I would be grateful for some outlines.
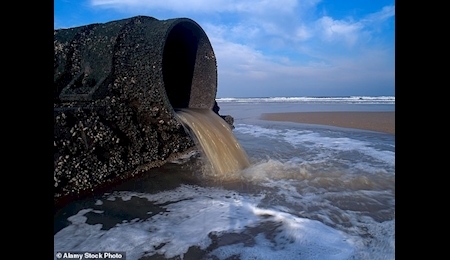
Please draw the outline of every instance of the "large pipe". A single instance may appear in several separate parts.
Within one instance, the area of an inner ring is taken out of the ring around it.
[[[212,47],[206,34],[196,22],[187,18],[179,18],[160,21],[152,17],[138,16],[127,19],[100,24],[95,24],[67,29],[55,30],[54,36],[55,50],[54,93],[61,101],[88,101],[104,97],[108,91],[107,87],[113,80],[119,77],[124,77],[128,84],[138,81],[149,89],[156,88],[168,98],[168,107],[213,108],[217,89],[217,73],[216,60]]]
[[[217,112],[218,107],[215,102],[217,87],[217,72],[216,59],[208,37],[199,25],[191,19],[181,18],[162,20],[144,16],[137,16],[127,19],[58,30],[54,30],[54,163],[55,201],[70,200],[87,191],[93,191],[100,186],[130,177],[140,171],[157,166],[194,147],[194,143],[176,118],[174,108],[195,108],[212,109]]]

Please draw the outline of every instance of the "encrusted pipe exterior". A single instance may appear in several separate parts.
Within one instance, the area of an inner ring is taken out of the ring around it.
[[[208,37],[199,25],[191,19],[183,18],[160,20],[145,16],[138,16],[127,19],[64,29],[54,30],[54,186],[55,202],[70,201],[80,195],[121,179],[127,179],[144,170],[162,165],[169,160],[194,148],[195,144],[177,119],[175,113],[176,108],[200,108],[218,110],[215,100],[217,89],[217,70],[216,59]]]

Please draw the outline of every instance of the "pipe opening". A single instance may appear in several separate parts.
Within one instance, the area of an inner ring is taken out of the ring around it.
[[[212,108],[214,103],[217,86],[217,75],[215,59],[210,43],[205,33],[196,23],[189,21],[181,21],[172,27],[167,37],[163,52],[162,67],[163,79],[167,96],[173,108]]]

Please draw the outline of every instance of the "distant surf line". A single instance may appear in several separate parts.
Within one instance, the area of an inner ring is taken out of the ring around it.
[[[395,104],[395,96],[321,96],[317,97],[311,96],[300,96],[296,97],[228,97],[216,98],[216,102],[225,102],[248,103],[278,103],[282,102],[293,103],[334,103],[357,104]]]

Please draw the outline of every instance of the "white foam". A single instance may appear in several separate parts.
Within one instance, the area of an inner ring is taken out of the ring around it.
[[[347,259],[353,254],[354,248],[351,239],[345,235],[317,221],[296,217],[290,214],[271,210],[255,208],[254,212],[259,215],[270,216],[269,220],[282,224],[274,238],[270,239],[260,232],[255,238],[256,245],[251,247],[244,247],[242,243],[221,247],[211,253],[221,259],[226,259],[234,255],[240,255],[240,259]]]
[[[217,98],[216,101],[219,102],[249,103],[306,103],[306,104],[310,103],[329,104],[327,103],[350,104],[395,104],[395,96],[349,96],[347,97],[266,97],[244,98]]]
[[[258,206],[265,195],[244,195],[231,191],[215,188],[207,188],[187,185],[183,185],[175,190],[151,194],[124,192],[110,194],[106,199],[110,201],[112,197],[126,201],[134,197],[145,198],[163,207],[166,211],[153,216],[146,220],[135,220],[118,224],[109,230],[101,230],[101,224],[90,225],[86,223],[87,218],[85,214],[89,212],[99,214],[103,211],[88,209],[80,210],[76,215],[67,218],[72,224],[59,231],[54,237],[54,252],[67,250],[80,251],[97,251],[106,250],[127,252],[127,259],[133,260],[142,257],[146,251],[147,255],[162,254],[168,258],[183,256],[191,246],[197,246],[201,249],[205,249],[211,244],[211,240],[207,235],[213,232],[243,232],[250,227],[255,227],[269,220],[280,224],[280,231],[277,235],[274,242],[269,240],[260,234],[255,239],[256,245],[252,247],[244,247],[238,244],[223,246],[216,249],[211,253],[224,260],[228,254],[240,254],[242,259],[254,259],[251,257],[263,257],[257,259],[265,259],[270,256],[279,258],[292,259],[292,256],[302,253],[305,258],[314,257],[321,259],[347,259],[354,251],[354,238],[314,220],[303,219],[279,210],[262,208]]]
[[[393,218],[395,203],[395,176],[391,174],[378,172],[378,174],[359,175],[349,174],[345,172],[317,172],[311,173],[308,168],[293,164],[283,163],[277,160],[271,159],[266,161],[260,161],[241,173],[244,178],[268,189],[264,189],[266,196],[262,205],[268,204],[279,211],[319,220],[324,223],[352,235],[357,236],[361,235],[362,230],[367,230],[371,237],[376,237],[379,232],[377,228],[381,225],[378,221],[385,221]],[[389,236],[394,237],[394,229],[387,229],[380,243],[389,243]],[[394,248],[387,248],[387,252],[393,252]],[[367,217],[363,222],[363,216]],[[367,257],[362,259],[371,259]]]
[[[237,132],[259,138],[269,138],[272,140],[283,140],[294,147],[308,149],[310,155],[314,150],[315,154],[314,158],[318,162],[322,162],[325,160],[336,157],[333,153],[336,152],[358,152],[362,155],[369,156],[374,160],[394,166],[395,164],[395,152],[393,151],[381,150],[373,147],[371,143],[347,137],[340,137],[326,136],[318,132],[314,132],[309,130],[289,129],[280,130],[272,128],[268,128],[256,125],[241,124],[237,124],[235,130]],[[367,164],[362,167],[365,168]]]
[[[395,175],[394,152],[395,144],[379,142],[377,138],[368,138],[363,134],[342,135],[339,131],[305,130],[300,127],[284,128],[278,125],[264,126],[245,124],[236,124],[235,132],[251,147],[252,154],[258,154],[250,167],[236,173],[242,187],[252,187],[246,192],[263,191],[252,195],[242,192],[217,188],[183,185],[176,189],[153,194],[124,191],[105,194],[93,204],[97,210],[86,208],[67,219],[72,223],[54,235],[55,250],[88,251],[127,251],[127,259],[138,259],[142,257],[160,254],[167,258],[183,258],[189,248],[195,246],[208,252],[207,259],[228,259],[236,257],[240,259],[394,259],[394,241]],[[131,217],[104,231],[101,224],[88,224],[92,214],[106,214],[111,200],[115,206],[125,210],[137,198],[149,200],[149,212],[140,212],[139,216],[149,216],[146,220]],[[220,240],[236,234],[239,239],[226,243]],[[265,232],[266,225],[273,223],[272,228]],[[218,240],[223,244],[210,248]]]

